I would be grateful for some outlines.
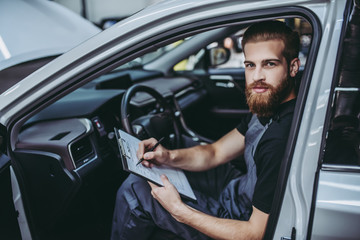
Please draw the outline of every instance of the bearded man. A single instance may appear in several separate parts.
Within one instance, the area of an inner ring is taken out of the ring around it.
[[[275,191],[279,170],[285,149],[294,111],[296,95],[294,78],[299,69],[300,63],[298,58],[299,46],[299,36],[283,23],[278,21],[267,21],[252,25],[244,34],[242,42],[245,58],[246,96],[251,114],[236,128],[214,143],[185,149],[169,150],[160,145],[152,152],[144,151],[155,145],[156,139],[145,140],[139,143],[138,157],[149,161],[142,161],[144,166],[149,167],[153,164],[163,164],[184,169],[196,195],[197,202],[182,199],[176,189],[169,181],[166,176],[162,176],[164,187],[159,187],[131,174],[120,188],[117,195],[112,230],[112,239],[148,239],[156,228],[161,228],[171,232],[184,239],[262,239],[264,234]],[[248,171],[244,174],[228,163],[243,153]]]

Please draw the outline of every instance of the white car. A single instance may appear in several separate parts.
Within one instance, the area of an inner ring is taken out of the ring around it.
[[[235,127],[248,112],[244,94],[244,70],[239,62],[242,58],[241,48],[237,44],[241,39],[242,33],[251,23],[272,19],[284,21],[302,36],[301,58],[303,63],[298,81],[298,96],[290,134],[281,168],[274,199],[264,239],[358,239],[360,235],[358,225],[360,219],[359,112],[360,84],[358,67],[359,63],[360,5],[358,0],[316,1],[297,0],[291,1],[276,0],[260,1],[210,0],[166,0],[151,6],[120,22],[60,56],[0,94],[1,149],[0,170],[1,184],[1,209],[6,209],[6,217],[0,212],[0,239],[109,239],[116,190],[128,174],[122,168],[114,135],[114,127],[122,129],[140,138],[166,136],[166,147],[175,148],[211,142]],[[159,229],[153,234],[152,239],[179,239],[179,237]],[[227,49],[223,41],[230,37],[235,43],[235,48]]]

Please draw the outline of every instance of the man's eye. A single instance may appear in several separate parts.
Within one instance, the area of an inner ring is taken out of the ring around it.
[[[255,66],[254,64],[250,63],[246,63],[245,66],[247,68],[251,68]]]
[[[277,65],[273,62],[268,62],[267,61],[266,66],[271,67],[273,67]]]

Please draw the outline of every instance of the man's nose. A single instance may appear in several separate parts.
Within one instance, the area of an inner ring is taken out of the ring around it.
[[[257,82],[258,81],[264,81],[265,79],[264,71],[263,71],[262,67],[256,67],[254,71],[253,77],[253,81]]]

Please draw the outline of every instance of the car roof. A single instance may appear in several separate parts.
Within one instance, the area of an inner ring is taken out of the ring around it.
[[[25,62],[46,57],[59,55],[69,50],[102,30],[77,14],[54,2],[45,0],[0,0],[0,71],[6,68]]]

